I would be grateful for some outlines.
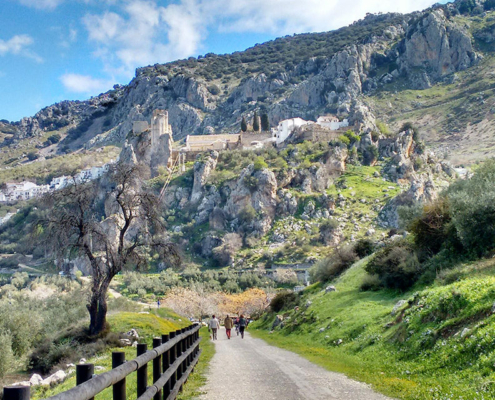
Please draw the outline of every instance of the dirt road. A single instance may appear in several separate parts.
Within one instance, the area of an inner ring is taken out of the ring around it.
[[[243,340],[234,334],[231,340],[227,340],[223,327],[218,334],[219,340],[215,342],[216,352],[212,360],[208,375],[208,382],[203,389],[207,394],[200,396],[201,400],[300,400],[304,399],[319,400],[337,399],[342,400],[392,400],[382,395],[378,394],[365,384],[354,381],[341,374],[330,372],[308,361],[295,353],[271,346],[259,339],[252,338],[248,333]]]

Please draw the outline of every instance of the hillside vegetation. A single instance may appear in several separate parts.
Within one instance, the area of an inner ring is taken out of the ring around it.
[[[430,287],[417,287],[402,294],[391,290],[362,291],[361,286],[367,279],[365,268],[368,258],[355,264],[336,280],[329,282],[337,288],[335,292],[325,293],[325,285],[316,284],[306,289],[291,307],[278,313],[284,318],[282,324],[272,329],[276,314],[268,314],[254,325],[252,333],[274,344],[296,352],[325,367],[372,384],[376,389],[388,395],[403,399],[491,399],[495,394],[493,383],[495,377],[494,348],[495,320],[492,312],[494,293],[493,262],[474,263],[458,269],[467,273],[467,278],[448,284],[439,279]],[[393,308],[400,300],[406,300],[398,309]]]
[[[492,160],[481,166],[469,179],[457,181],[439,195],[436,201],[413,210],[404,206],[400,212],[411,234],[396,236],[378,245],[373,254],[350,266],[353,260],[337,251],[325,262],[314,265],[313,274],[320,282],[308,287],[298,296],[290,292],[280,292],[271,303],[271,312],[266,313],[255,325],[262,337],[274,343],[298,352],[323,365],[374,384],[380,391],[405,399],[461,399],[488,399],[494,397],[495,359],[495,302],[495,264],[492,257],[495,238],[493,227],[493,190],[491,185],[495,164]],[[353,246],[357,256],[360,248],[358,243]]]

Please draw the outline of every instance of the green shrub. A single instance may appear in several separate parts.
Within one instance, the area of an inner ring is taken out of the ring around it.
[[[61,139],[61,136],[58,134],[53,134],[47,138],[47,140],[50,144],[54,144],[58,143]]]
[[[416,252],[412,245],[408,242],[404,240],[400,240],[392,243],[377,251],[365,268],[369,274],[374,274],[378,276],[383,286],[394,289],[405,290],[412,286],[416,282],[422,271],[421,265],[418,260]]]
[[[390,131],[387,125],[384,123],[378,120],[376,124],[381,134],[385,135],[389,135],[390,133]],[[374,138],[373,140],[375,140]]]
[[[14,362],[14,355],[12,349],[12,341],[11,337],[8,333],[4,333],[0,332],[0,378],[2,378],[12,369]]]
[[[374,163],[375,163],[378,158],[379,154],[378,148],[377,147],[373,145],[368,145],[363,153],[363,164],[368,166],[373,164]]]
[[[352,245],[347,245],[335,249],[331,256],[316,263],[310,270],[310,275],[313,282],[319,281],[324,282],[334,279],[348,269],[352,264],[358,260],[357,256]]]
[[[297,295],[292,291],[282,291],[275,296],[270,303],[270,307],[272,311],[277,313],[283,310],[287,310],[294,307],[298,304],[299,299]]]
[[[240,211],[239,216],[239,221],[243,224],[249,224],[256,218],[257,214],[255,209],[250,205],[248,205]]]
[[[37,159],[40,156],[37,153],[37,152],[32,151],[27,154],[27,157],[29,161],[33,161]]]
[[[360,286],[360,290],[363,291],[376,291],[381,289],[382,288],[382,284],[380,279],[378,275],[373,274],[373,275],[368,274],[364,277],[363,281]]]
[[[374,242],[372,240],[368,239],[360,239],[355,243],[353,247],[354,251],[359,258],[363,258],[370,255],[374,252],[375,246]]]
[[[344,134],[344,136],[348,138],[351,145],[352,144],[353,144],[360,141],[360,136],[353,131],[354,130],[348,129]]]
[[[462,244],[467,251],[471,252],[475,255],[480,256],[491,250],[495,247],[495,184],[495,160],[489,160],[477,170],[471,179],[465,180],[460,180],[451,185],[447,192],[447,196],[449,201],[450,212],[455,229]]]
[[[253,176],[249,175],[247,176],[245,176],[243,180],[243,184],[249,189],[252,191],[255,191],[258,187],[259,182],[257,178]]]
[[[409,231],[414,234],[414,241],[419,251],[430,256],[438,253],[446,241],[449,240],[449,235],[453,233],[450,227],[451,218],[448,203],[445,198],[440,198],[433,203],[427,204],[423,207],[422,214],[411,222],[408,227]]]
[[[349,146],[351,142],[349,138],[348,137],[344,135],[341,135],[338,137],[338,141],[342,143],[347,146]]]
[[[255,159],[254,164],[254,169],[255,171],[259,171],[263,169],[268,167],[267,163],[266,163],[264,158],[265,157],[259,156]]]

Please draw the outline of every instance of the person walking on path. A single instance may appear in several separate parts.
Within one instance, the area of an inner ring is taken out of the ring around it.
[[[241,315],[239,319],[239,328],[241,335],[242,340],[244,337],[244,332],[248,324],[247,320],[245,319],[243,315]]]
[[[231,330],[233,326],[233,322],[231,318],[230,318],[228,314],[227,317],[225,319],[224,324],[226,331],[227,338],[230,340],[231,338]]]
[[[214,316],[216,315],[212,315],[212,317],[209,322],[209,328],[211,329],[212,333],[212,338],[213,340],[217,340],[217,330],[219,329],[220,325],[219,320]]]
[[[236,317],[235,321],[234,322],[236,333],[238,337],[239,334],[239,317]]]

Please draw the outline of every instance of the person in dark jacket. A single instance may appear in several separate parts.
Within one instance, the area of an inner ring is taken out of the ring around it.
[[[244,332],[247,327],[248,323],[246,319],[245,319],[243,315],[241,315],[239,319],[239,328],[241,335],[242,340],[244,337]]]

